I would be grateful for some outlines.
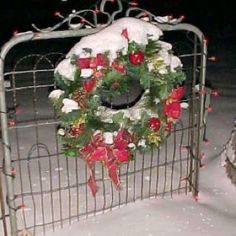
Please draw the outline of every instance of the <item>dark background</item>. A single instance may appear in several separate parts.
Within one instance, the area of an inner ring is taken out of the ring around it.
[[[172,15],[176,17],[182,15],[186,16],[185,22],[193,24],[200,28],[210,41],[215,43],[219,40],[232,38],[235,34],[234,29],[234,23],[236,19],[235,9],[228,0],[220,1],[208,1],[199,0],[195,1],[187,0],[138,0],[140,7],[144,8],[158,15]],[[96,4],[97,0],[68,0],[64,2],[60,0],[0,0],[0,46],[9,39],[16,30],[20,32],[32,30],[31,23],[33,23],[42,28],[54,25],[55,23],[60,22],[58,18],[54,16],[55,11],[60,11],[63,15],[67,15],[74,9],[78,10],[92,7]]]

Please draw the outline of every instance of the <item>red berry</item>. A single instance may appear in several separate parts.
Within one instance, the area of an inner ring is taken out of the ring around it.
[[[111,88],[113,89],[117,89],[119,87],[119,83],[118,82],[114,82],[113,84],[112,82]]]
[[[123,74],[127,71],[126,70],[125,65],[124,65],[121,63],[117,61],[113,61],[112,66],[111,64],[112,68],[113,68],[119,72]]]
[[[76,136],[80,133],[80,129],[77,127],[75,127],[71,129],[71,132],[72,136]]]
[[[179,102],[177,101],[175,102],[169,103],[165,102],[164,104],[163,111],[164,109],[164,114],[168,117],[170,118],[177,119],[181,116],[181,107]]]
[[[142,64],[144,60],[144,52],[140,51],[136,51],[129,54],[129,60],[132,64],[137,65]]]
[[[155,117],[151,117],[148,121],[149,127],[154,131],[158,131],[159,130],[161,125],[161,121],[157,118]]]
[[[82,123],[77,126],[71,128],[70,133],[71,135],[76,137],[77,136],[78,136],[83,133],[85,126],[85,125],[86,124]]]

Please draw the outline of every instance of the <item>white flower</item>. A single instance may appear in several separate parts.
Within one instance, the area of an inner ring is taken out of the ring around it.
[[[136,145],[133,143],[129,143],[128,146],[129,148],[134,149],[136,148]]]
[[[59,99],[61,95],[65,94],[64,93],[64,91],[59,89],[55,89],[57,90],[53,90],[49,95],[49,98],[52,99]]]
[[[168,74],[168,70],[165,68],[161,68],[160,70],[159,68],[159,73],[163,75],[166,74]]]
[[[140,120],[141,118],[142,109],[133,109],[131,112],[133,120]]]
[[[109,124],[113,123],[113,122],[112,118],[107,118],[102,120],[104,121],[102,122],[109,123],[111,123]]]
[[[176,72],[175,68],[176,69],[178,67],[182,67],[182,64],[180,60],[177,56],[171,56],[170,59],[170,66],[171,72]]]
[[[62,112],[67,113],[72,112],[74,110],[79,110],[79,106],[77,102],[71,99],[66,98],[62,100],[63,104],[63,107],[61,109]]]
[[[58,128],[58,133],[60,136],[64,136],[65,134],[65,130],[61,128],[59,130]]]
[[[154,101],[155,104],[159,104],[160,103],[160,99],[159,98],[155,98]]]
[[[146,146],[146,140],[145,139],[141,139],[140,141],[139,139],[138,146],[145,148]]]
[[[149,63],[147,65],[149,73],[150,72],[154,70],[154,66],[153,63]]]
[[[74,81],[74,77],[75,73],[77,70],[76,65],[71,64],[70,60],[71,59],[67,58],[63,60],[57,65],[57,66],[55,70],[55,73],[58,73],[65,78],[69,80]]]
[[[93,74],[93,69],[82,69],[81,72],[80,76],[84,78],[87,78],[92,76]]]
[[[109,132],[104,132],[103,135],[105,144],[113,144],[113,133]]]

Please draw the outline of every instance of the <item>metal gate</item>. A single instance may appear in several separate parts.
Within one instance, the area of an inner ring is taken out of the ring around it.
[[[123,187],[122,191],[116,191],[105,174],[102,166],[96,166],[96,177],[99,191],[95,198],[91,196],[87,186],[87,173],[84,162],[77,158],[66,158],[61,151],[61,144],[57,137],[57,121],[52,107],[48,101],[48,92],[54,85],[53,76],[54,68],[63,56],[80,37],[97,32],[104,27],[97,24],[96,14],[92,24],[93,28],[87,29],[80,25],[81,29],[74,29],[73,19],[82,17],[87,11],[74,12],[54,27],[44,30],[35,29],[39,32],[28,32],[14,36],[1,50],[0,67],[0,101],[2,144],[1,157],[3,161],[2,171],[5,177],[6,193],[4,198],[0,196],[2,211],[1,218],[4,226],[9,216],[10,222],[11,235],[16,235],[20,231],[27,228],[34,236],[42,232],[46,234],[47,228],[54,228],[79,219],[102,212],[106,212],[138,199],[163,197],[169,195],[192,192],[193,196],[197,197],[199,188],[198,184],[200,161],[200,148],[204,129],[206,125],[206,95],[204,86],[205,82],[206,54],[206,42],[201,31],[192,25],[181,23],[180,19],[170,22],[157,22],[153,14],[135,7],[127,10],[125,14],[131,16],[135,13],[136,17],[146,16],[165,32],[165,40],[172,43],[175,51],[182,60],[187,77],[187,91],[184,102],[188,103],[189,107],[184,110],[182,119],[175,126],[171,135],[167,140],[158,150],[154,150],[149,154],[137,154],[135,159],[120,168],[119,173]],[[116,15],[123,10],[120,1],[118,1],[119,10],[111,14],[105,12],[105,6],[110,0],[102,0],[100,12],[105,13],[109,18],[107,25],[113,21]],[[67,30],[57,30],[67,22],[71,29]]]

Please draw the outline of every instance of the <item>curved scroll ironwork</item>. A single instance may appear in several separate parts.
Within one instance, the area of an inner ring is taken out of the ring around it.
[[[36,31],[41,32],[51,32],[56,30],[63,26],[63,25],[67,23],[69,29],[75,29],[77,30],[85,27],[86,28],[96,28],[99,26],[98,21],[97,14],[96,10],[87,9],[85,10],[76,11],[74,9],[71,14],[70,14],[66,17],[60,16],[63,20],[59,23],[51,27],[45,28],[46,29],[41,29],[34,24],[32,24],[32,26]],[[106,12],[108,11],[105,10],[108,2],[113,2],[113,0],[102,0],[100,7],[99,13],[103,14],[107,16],[107,22],[103,25],[104,27],[110,24],[115,18],[115,16],[123,11],[123,7],[121,1],[117,0],[118,7],[117,11],[116,9],[113,13]],[[87,19],[86,20],[85,15],[89,13],[92,13],[92,21],[91,19]],[[72,22],[76,20],[80,20],[80,22],[76,24]]]
[[[123,6],[121,0],[116,0],[117,5],[117,9],[115,11],[111,12],[106,11],[108,3],[114,3],[114,0],[102,0],[98,12],[95,10],[89,9],[77,11],[73,10],[72,13],[65,17],[59,14],[59,15],[63,20],[54,26],[43,29],[41,29],[34,24],[31,25],[36,31],[41,32],[50,32],[54,31],[58,29],[67,23],[69,29],[78,30],[84,28],[96,28],[101,26],[105,27],[113,22],[118,14],[123,12]],[[131,7],[125,11],[125,17],[131,16],[133,12],[138,12],[134,17],[139,18],[143,18],[148,17],[148,20],[154,24],[163,24],[163,23],[167,24],[176,25],[182,21],[183,17],[176,19],[171,19],[167,16],[163,17],[158,17],[150,12],[138,7]],[[107,16],[107,22],[102,25],[98,23],[98,13]],[[93,13],[92,14],[92,19],[87,19],[85,16],[89,14]],[[72,23],[76,21],[79,23]]]
[[[150,12],[144,9],[137,7],[132,7],[128,9],[127,10],[125,14],[126,17],[131,16],[132,12],[137,12],[137,14],[133,17],[137,18],[141,18],[146,19],[144,18],[148,19],[148,21],[154,24],[166,24],[175,25],[181,23],[184,17],[182,16],[178,18],[172,18],[168,16],[161,17],[157,16]]]

